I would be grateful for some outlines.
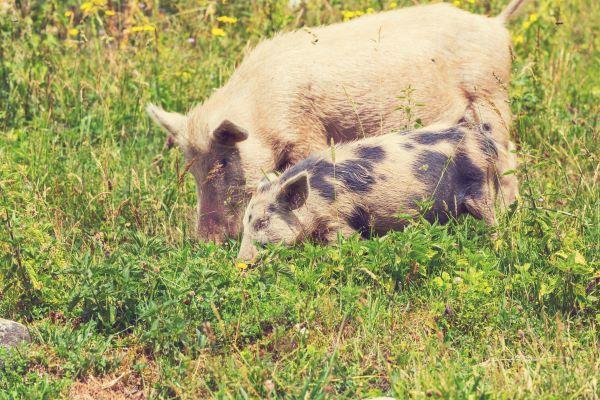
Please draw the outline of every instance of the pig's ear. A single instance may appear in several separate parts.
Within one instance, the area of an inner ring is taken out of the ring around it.
[[[213,139],[218,143],[228,146],[233,146],[237,143],[246,140],[248,137],[248,132],[244,129],[228,120],[224,120],[213,132]]]
[[[168,112],[158,106],[151,104],[147,104],[146,110],[148,114],[156,124],[162,127],[177,144],[182,147],[187,146],[186,128],[187,124],[187,116],[173,112]]]
[[[306,171],[303,171],[284,182],[277,197],[277,201],[281,204],[286,206],[291,210],[297,209],[304,205],[308,197],[309,192],[308,175]]]

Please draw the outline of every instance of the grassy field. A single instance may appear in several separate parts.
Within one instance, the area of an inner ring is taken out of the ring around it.
[[[164,147],[165,137],[145,116],[143,106],[152,100],[179,112],[202,100],[226,80],[249,47],[279,31],[349,19],[360,14],[410,5],[409,1],[310,0],[302,9],[289,9],[287,1],[179,0],[150,1],[0,0],[0,316],[28,324],[34,341],[9,353],[0,349],[0,398],[362,398],[385,394],[397,397],[462,399],[571,398],[597,399],[600,395],[600,256],[599,115],[600,75],[598,22],[600,3],[593,0],[539,0],[510,26],[514,41],[514,64],[511,98],[515,120],[512,133],[519,147],[521,198],[492,229],[469,217],[445,226],[416,223],[404,231],[369,241],[350,240],[330,248],[306,244],[293,249],[271,248],[260,264],[251,268],[235,262],[236,240],[221,247],[194,241],[192,215],[196,202],[194,180],[183,172],[182,155]],[[508,0],[455,1],[457,6],[479,13],[496,14]]]

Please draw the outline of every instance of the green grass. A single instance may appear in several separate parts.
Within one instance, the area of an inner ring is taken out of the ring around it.
[[[102,5],[82,13],[78,1],[0,1],[0,316],[29,324],[34,342],[2,356],[0,398],[54,398],[58,397],[125,398],[139,392],[151,398],[360,398],[382,394],[405,398],[596,398],[600,397],[599,286],[600,207],[598,128],[600,74],[597,21],[600,5],[594,0],[540,1],[528,9],[540,17],[536,20],[527,14],[510,26],[516,40],[511,99],[515,120],[512,132],[519,146],[521,201],[500,218],[498,228],[489,228],[469,217],[442,227],[419,222],[402,232],[369,241],[350,240],[332,248],[303,245],[293,249],[270,248],[258,266],[241,270],[235,263],[236,241],[220,246],[196,242],[192,236],[195,195],[193,177],[184,175],[181,154],[163,147],[165,137],[142,112],[149,100],[180,111],[205,98],[230,75],[248,45],[281,30],[342,20],[342,10],[389,9],[390,1],[311,0],[302,14],[288,9],[285,1],[206,1],[178,0],[145,2],[146,7],[109,5],[117,14],[109,16]],[[460,5],[475,12],[498,12],[506,2],[477,0]],[[234,25],[215,20],[223,14],[239,18]],[[225,37],[210,34],[213,27],[223,28]],[[157,29],[132,31],[133,26]]]

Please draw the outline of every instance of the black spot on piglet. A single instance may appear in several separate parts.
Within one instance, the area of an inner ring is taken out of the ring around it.
[[[449,166],[450,161],[445,154],[435,151],[425,150],[417,156],[411,167],[413,172],[419,181],[423,182],[430,190],[434,189],[440,183],[440,179],[444,179],[444,176]]]
[[[335,166],[334,175],[335,179],[341,181],[347,189],[355,193],[367,193],[371,190],[375,183],[374,175],[372,175],[373,169],[373,163],[367,160],[361,159],[357,159],[355,160],[347,160]]]
[[[444,141],[455,143],[457,143],[462,139],[464,135],[459,129],[455,128],[451,128],[446,130],[438,132],[427,132],[419,133],[415,134],[414,140],[418,143],[424,145],[432,145]]]
[[[319,194],[330,202],[334,201],[336,195],[334,185],[329,181],[326,178],[333,175],[334,165],[328,161],[320,160],[314,164],[314,166],[310,169],[311,175],[309,181],[310,187],[316,189]]]
[[[481,198],[483,192],[482,192],[485,176],[484,171],[474,164],[471,158],[466,154],[461,152],[457,154],[456,153],[454,161],[457,171],[454,184],[459,188],[466,192],[465,194],[472,198],[477,199]]]
[[[372,146],[360,145],[355,149],[355,153],[357,157],[367,160],[375,162],[381,161],[385,157],[385,153],[384,149],[380,146]]]
[[[336,197],[334,181],[339,181],[350,191],[357,193],[367,193],[372,190],[375,183],[375,178],[373,175],[375,165],[384,159],[385,155],[384,149],[380,146],[373,146],[359,145],[354,151],[358,159],[351,159],[335,164],[326,160],[312,156],[291,167],[281,175],[280,182],[283,183],[300,172],[305,170],[310,173],[310,177],[309,181],[310,187],[315,189],[320,195],[331,203]]]
[[[366,239],[370,238],[372,229],[371,220],[370,216],[365,207],[357,206],[346,219],[346,220],[350,227],[357,231],[361,236],[362,238]]]
[[[332,163],[314,156],[311,156],[287,169],[280,177],[280,182],[283,183],[300,172],[305,171],[311,172],[309,181],[310,187],[315,189],[319,194],[330,202],[334,200],[335,196],[334,189],[334,185],[325,179],[327,176],[331,176],[333,173],[334,167]]]

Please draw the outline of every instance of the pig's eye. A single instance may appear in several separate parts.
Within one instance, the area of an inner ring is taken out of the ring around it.
[[[222,159],[221,162],[222,167],[226,167],[228,164],[228,163],[227,159]]]
[[[266,218],[258,218],[254,223],[254,229],[257,230],[261,230],[265,229],[268,225],[269,224],[269,220]]]

